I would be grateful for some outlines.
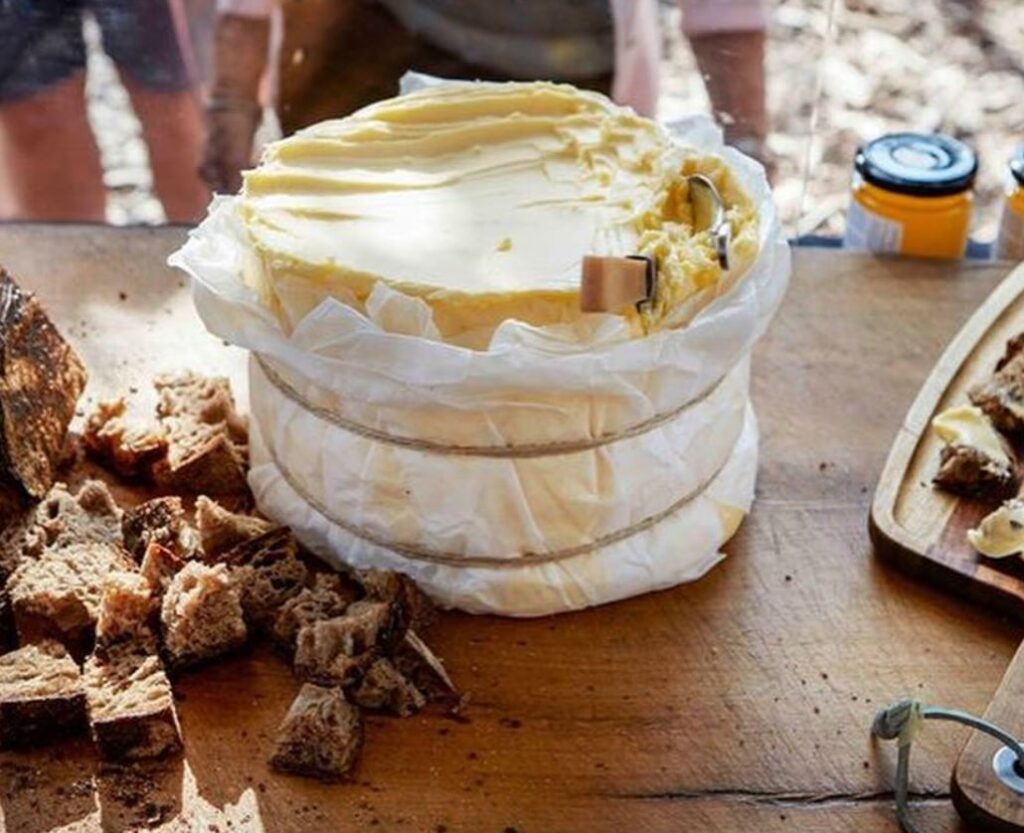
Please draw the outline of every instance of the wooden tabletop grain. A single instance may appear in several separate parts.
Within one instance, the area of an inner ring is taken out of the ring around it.
[[[473,701],[460,722],[429,713],[402,721],[373,717],[355,783],[331,786],[275,775],[265,768],[272,732],[297,689],[285,665],[257,651],[184,679],[179,687],[187,760],[155,774],[175,815],[169,829],[283,831],[519,831],[894,831],[890,782],[894,749],[871,744],[867,729],[876,707],[903,694],[982,712],[1022,636],[1016,626],[900,574],[872,556],[865,523],[875,482],[903,414],[944,345],[1009,268],[1005,265],[920,263],[821,250],[798,250],[789,296],[754,361],[754,397],[763,433],[758,500],[720,567],[695,584],[576,614],[525,622],[447,613],[430,638]],[[244,357],[204,334],[191,308],[184,282],[162,264],[183,237],[182,230],[119,230],[70,226],[0,226],[0,262],[40,295],[92,369],[91,398],[130,385],[144,388],[151,371],[197,364],[241,376]],[[167,807],[135,806],[116,777],[100,769],[84,741],[0,759],[0,804],[8,831],[128,829],[147,813],[163,816]],[[966,735],[955,727],[930,724],[913,751],[912,782],[923,827],[936,832],[960,829],[948,800],[950,770]]]

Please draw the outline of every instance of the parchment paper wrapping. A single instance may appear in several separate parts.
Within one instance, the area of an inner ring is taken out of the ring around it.
[[[252,428],[250,481],[262,512],[292,527],[306,546],[334,564],[389,567],[410,573],[443,605],[474,611],[529,616],[585,607],[695,579],[720,560],[720,546],[733,534],[752,503],[757,457],[757,427],[748,399],[749,353],[781,301],[789,277],[789,255],[760,166],[721,144],[720,133],[704,118],[676,128],[679,142],[724,155],[760,207],[760,255],[740,281],[708,303],[686,327],[631,339],[622,318],[595,314],[572,326],[534,327],[512,320],[499,327],[485,352],[440,342],[425,303],[378,284],[363,313],[332,299],[324,300],[287,334],[251,290],[263,265],[251,252],[231,197],[216,200],[209,216],[169,262],[192,275],[197,310],[211,332],[254,353],[250,372]]]

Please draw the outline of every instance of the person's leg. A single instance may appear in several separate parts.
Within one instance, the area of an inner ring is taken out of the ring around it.
[[[5,218],[52,220],[104,220],[105,196],[97,146],[86,117],[84,90],[85,53],[79,4],[64,0],[60,2],[0,3],[0,213]]]
[[[679,0],[683,10],[683,31],[688,38],[704,80],[715,115],[723,125],[727,140],[758,156],[762,155],[769,128],[765,92],[765,32],[767,24],[767,10],[765,0]]]
[[[2,182],[7,192],[5,201],[14,218],[38,220],[77,220],[102,222],[105,218],[105,195],[98,149],[86,117],[83,70],[30,96],[0,104],[0,156],[3,166]]]
[[[116,64],[140,123],[149,152],[155,190],[164,207],[168,221],[187,222],[201,218],[210,196],[198,174],[204,138],[204,126],[195,69],[187,34],[187,28],[181,0],[95,0],[90,5],[102,31],[104,48]]]
[[[209,191],[200,179],[198,172],[202,156],[204,137],[203,117],[196,94],[192,90],[174,93],[155,92],[125,77],[124,81],[134,110],[142,126],[143,137],[148,148],[153,175],[154,190],[163,205],[167,219],[171,222],[190,222],[202,217],[210,198]]]

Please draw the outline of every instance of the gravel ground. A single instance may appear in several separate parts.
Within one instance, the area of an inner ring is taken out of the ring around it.
[[[773,0],[767,64],[769,108],[773,122],[768,146],[775,162],[775,195],[789,233],[842,234],[852,158],[859,144],[889,131],[910,130],[949,132],[973,145],[982,157],[976,197],[975,237],[991,240],[998,220],[1005,163],[1013,148],[1024,140],[1024,1],[1012,0]],[[163,211],[152,195],[148,159],[139,128],[114,69],[100,49],[95,30],[86,28],[89,43],[88,90],[91,118],[97,133],[110,194],[107,219],[114,224],[163,222]],[[662,1],[664,49],[660,114],[664,119],[707,110],[708,100],[685,39],[680,34],[680,14],[673,3]]]

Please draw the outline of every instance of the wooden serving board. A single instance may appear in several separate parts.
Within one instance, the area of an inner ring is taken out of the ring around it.
[[[991,294],[950,343],[922,387],[896,437],[877,486],[870,517],[870,533],[877,552],[918,575],[1024,621],[1024,560],[1018,558],[990,559],[978,555],[968,543],[965,534],[1000,502],[962,499],[931,486],[937,470],[942,443],[929,428],[932,418],[946,408],[968,402],[967,390],[991,374],[1009,339],[1024,329],[1024,267],[1017,268]]]
[[[978,555],[969,544],[965,534],[999,503],[959,498],[931,486],[938,466],[941,442],[929,428],[932,418],[943,409],[968,402],[967,390],[991,374],[1009,339],[1024,329],[1024,265],[1010,274],[990,295],[950,343],[920,391],[898,433],[880,479],[870,514],[870,533],[877,552],[910,571],[1024,621],[1024,558],[991,559]],[[992,759],[1002,744],[984,733],[971,734],[956,764],[952,779],[952,798],[962,817],[974,828],[987,831],[1024,831],[1024,795],[1016,794],[996,778]],[[1017,737],[1024,737],[1024,646],[1020,647],[985,713],[986,718]]]

